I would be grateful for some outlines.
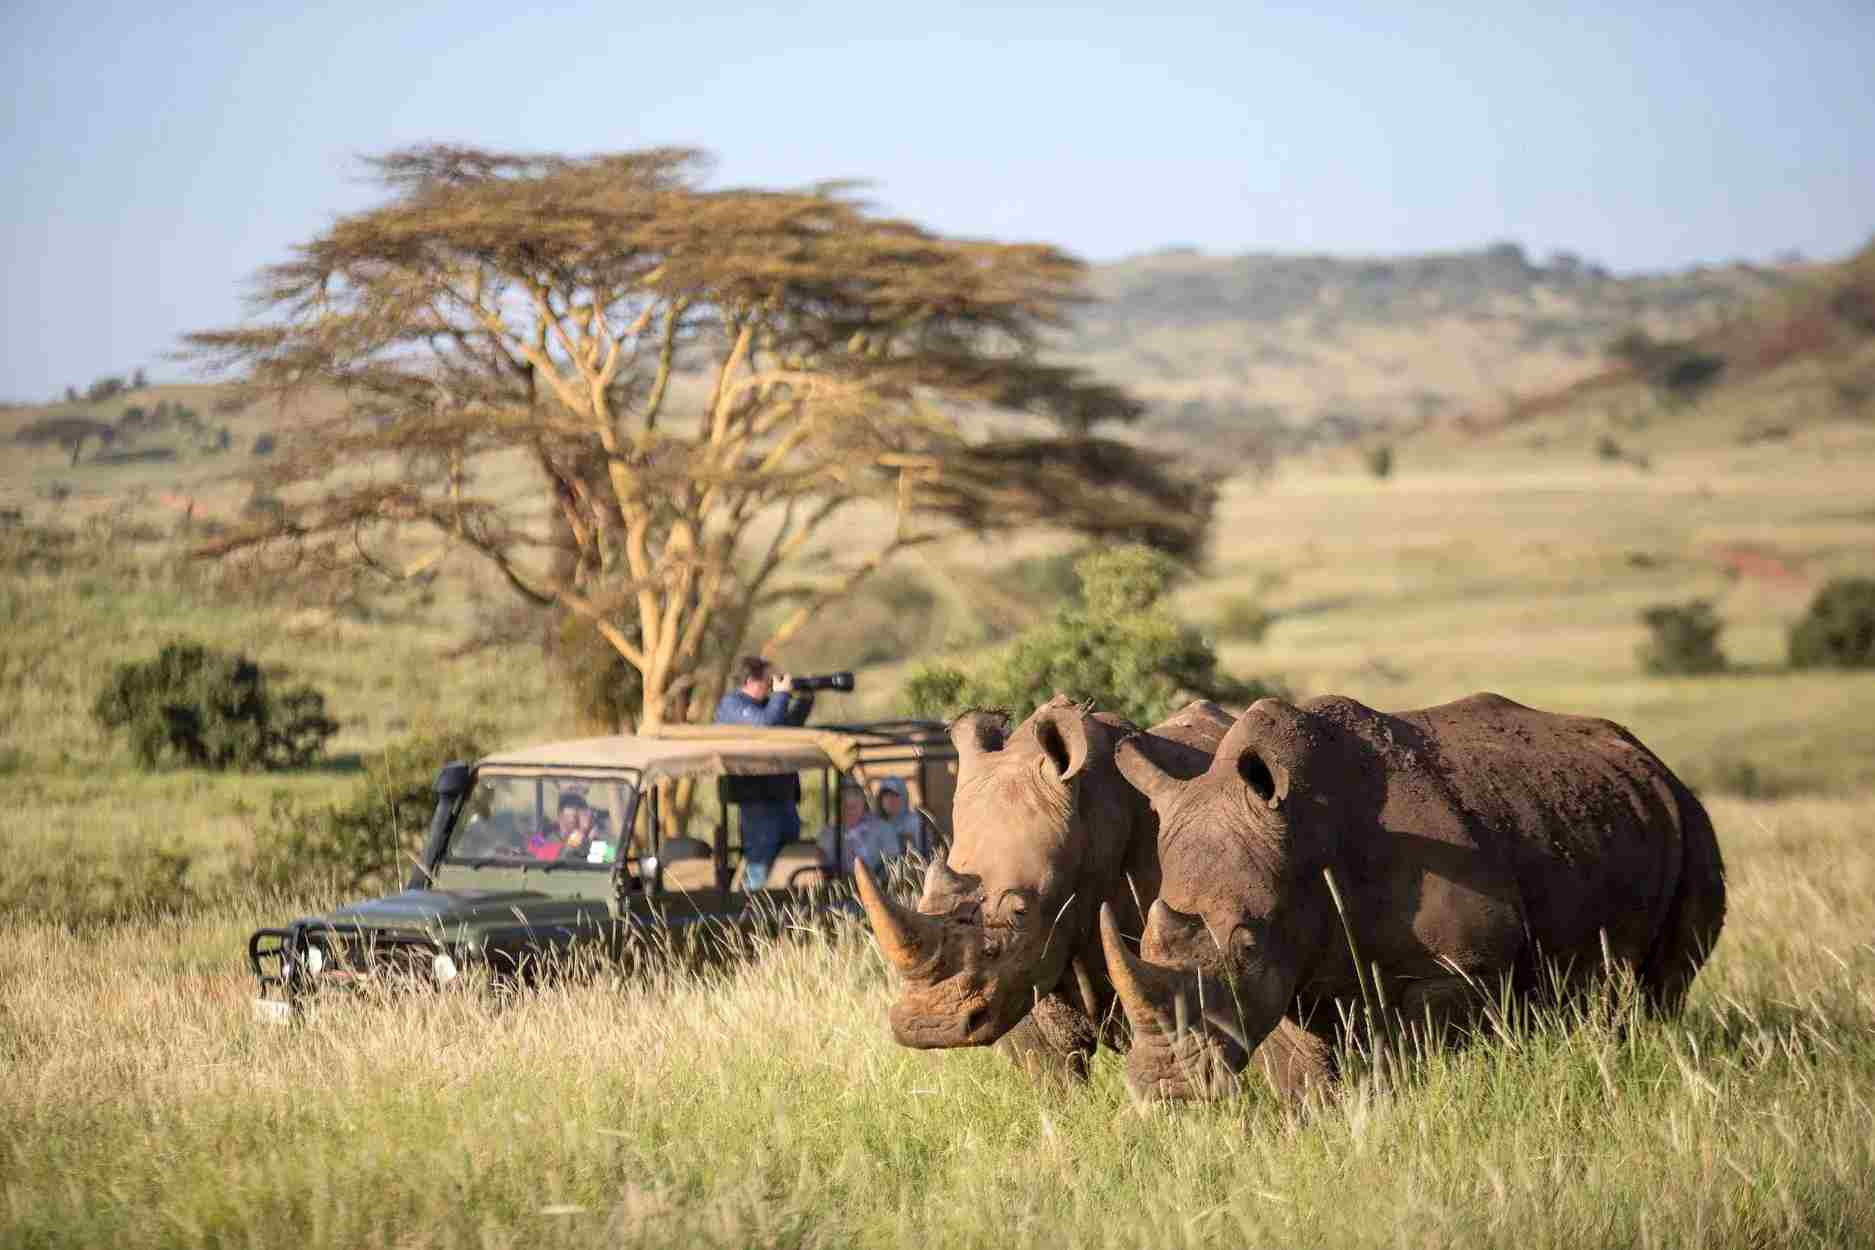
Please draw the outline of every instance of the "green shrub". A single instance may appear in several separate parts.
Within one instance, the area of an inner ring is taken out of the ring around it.
[[[1193,696],[1240,704],[1277,691],[1272,685],[1219,673],[1214,648],[1194,628],[1174,618],[1163,602],[1179,567],[1162,554],[1137,544],[1091,553],[1077,563],[1082,602],[1061,607],[1051,619],[1024,632],[970,673],[947,665],[926,665],[913,673],[900,698],[915,716],[945,716],[969,706],[1001,707],[1019,720],[1057,692],[1094,701],[1098,707],[1145,725],[1156,721]]]
[[[1705,790],[1747,799],[1776,799],[1797,792],[1797,786],[1752,761],[1727,757],[1713,762],[1702,776],[1695,772],[1692,783],[1697,791]]]
[[[1656,340],[1637,328],[1620,335],[1606,347],[1607,354],[1627,364],[1664,399],[1677,403],[1690,403],[1721,376],[1727,363],[1723,356],[1701,351],[1686,342]]]
[[[1126,544],[1115,547],[1092,550],[1075,562],[1074,569],[1081,586],[1080,598],[1089,617],[1098,619],[1117,618],[1147,611],[1160,603],[1180,576],[1181,570],[1177,562],[1163,553],[1141,544]]]
[[[490,725],[478,724],[462,728],[408,736],[364,757],[363,771],[342,802],[313,806],[276,793],[266,823],[257,831],[248,876],[265,887],[289,891],[329,889],[353,893],[368,887],[395,888],[421,851],[436,802],[432,787],[438,768],[453,760],[471,761],[486,753],[494,734]]]
[[[1276,614],[1261,606],[1253,596],[1237,595],[1226,599],[1220,606],[1215,627],[1218,637],[1260,643],[1276,619]]]
[[[1718,637],[1723,627],[1708,599],[1695,599],[1682,604],[1657,604],[1642,610],[1640,620],[1649,628],[1650,636],[1638,649],[1638,657],[1645,671],[1656,674],[1696,674],[1723,671],[1728,664],[1718,645]]]
[[[270,521],[277,524],[284,521],[286,509],[283,501],[276,496],[256,491],[249,496],[242,506],[242,514],[246,517]]]
[[[315,760],[339,725],[325,714],[324,695],[306,684],[279,691],[272,687],[258,665],[243,655],[216,651],[192,641],[180,640],[166,644],[155,659],[119,665],[94,702],[92,716],[108,732],[125,731],[139,764],[150,770],[169,759],[214,770],[300,767]]]
[[[1804,617],[1793,626],[1789,635],[1789,661],[1793,668],[1825,667],[1854,668],[1875,667],[1875,578],[1837,578],[1828,583],[1817,594]]]
[[[1378,480],[1387,480],[1394,468],[1394,452],[1391,445],[1382,443],[1366,449],[1362,454],[1368,471]]]
[[[0,919],[76,927],[146,922],[153,917],[188,912],[212,900],[214,891],[203,892],[191,881],[194,855],[177,845],[130,844],[106,856],[86,853],[71,846],[48,845],[34,855],[0,857]]]

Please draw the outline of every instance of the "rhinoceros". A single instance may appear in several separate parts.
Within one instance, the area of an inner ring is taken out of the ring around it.
[[[959,761],[949,852],[929,865],[917,909],[902,906],[883,893],[861,864],[856,870],[858,890],[882,952],[903,976],[904,992],[889,1014],[897,1041],[921,1049],[1001,1044],[1020,1062],[1051,1072],[1082,1076],[1099,1041],[1116,1042],[1122,1030],[1094,919],[1103,905],[1118,932],[1138,935],[1143,911],[1159,891],[1156,825],[1149,803],[1120,777],[1112,761],[1115,744],[1127,737],[1136,755],[1177,776],[1202,773],[1232,719],[1213,704],[1197,701],[1143,734],[1122,718],[1097,713],[1058,694],[1010,733],[1001,713],[968,711],[950,726]]]
[[[1720,933],[1725,907],[1724,869],[1711,822],[1695,796],[1635,737],[1612,721],[1544,712],[1484,692],[1441,706],[1387,715],[1344,697],[1258,701],[1231,727],[1202,776],[1181,778],[1126,741],[1116,747],[1116,765],[1158,813],[1162,884],[1134,956],[1123,919],[1102,912],[1102,947],[1133,1033],[1126,1078],[1135,1093],[1172,1099],[1214,1097],[1233,1089],[1253,1054],[1278,1092],[1291,1096],[1333,1078],[1337,1030],[1369,993],[1410,1022],[1450,1032],[1507,982],[1513,994],[1576,992],[1611,963],[1631,971],[1649,1007],[1673,1012]],[[1257,1048],[1279,1022],[1288,1045]]]

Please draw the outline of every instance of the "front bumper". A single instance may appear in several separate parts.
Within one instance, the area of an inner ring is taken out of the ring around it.
[[[248,960],[260,990],[253,1007],[259,1017],[278,1023],[292,1020],[314,993],[330,988],[351,988],[393,982],[435,985],[447,984],[459,973],[464,956],[436,938],[419,932],[373,928],[361,924],[312,920],[295,922],[284,928],[265,928],[255,931],[248,940]]]

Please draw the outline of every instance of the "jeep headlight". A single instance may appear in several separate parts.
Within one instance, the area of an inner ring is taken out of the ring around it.
[[[459,974],[459,968],[453,959],[447,952],[436,954],[432,961],[433,972],[438,984],[447,984]]]
[[[309,944],[307,948],[304,961],[308,973],[317,976],[322,970],[326,961],[325,953],[322,948],[317,945]]]

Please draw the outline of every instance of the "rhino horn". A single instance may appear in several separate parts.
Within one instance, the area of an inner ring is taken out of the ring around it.
[[[878,887],[862,860],[854,864],[858,893],[881,950],[887,959],[900,973],[908,976],[929,971],[936,963],[943,947],[943,922],[897,904]]]
[[[1176,1021],[1183,1016],[1183,999],[1179,992],[1182,975],[1177,971],[1144,961],[1128,952],[1113,915],[1111,904],[1102,904],[1099,920],[1102,942],[1110,979],[1136,1034],[1150,1032],[1174,1035],[1177,1029]]]
[[[1152,760],[1140,744],[1144,734],[1134,734],[1121,741],[1115,749],[1115,763],[1125,780],[1151,801],[1157,803],[1169,798],[1182,783]]]

